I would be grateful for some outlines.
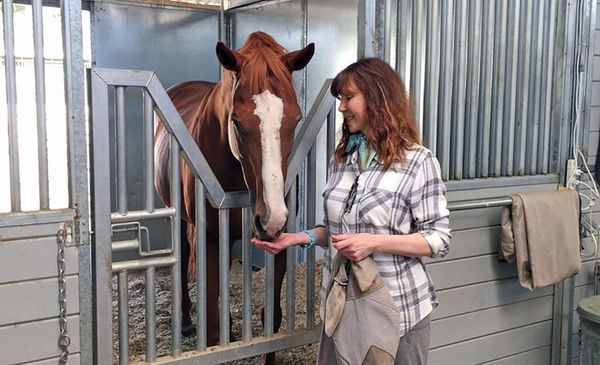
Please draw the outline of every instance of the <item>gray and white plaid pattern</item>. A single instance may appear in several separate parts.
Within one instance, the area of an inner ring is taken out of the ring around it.
[[[449,249],[450,231],[445,186],[441,178],[439,163],[429,150],[422,146],[416,144],[412,149],[406,152],[404,164],[396,164],[386,171],[382,170],[384,166],[375,159],[366,171],[359,173],[357,152],[348,155],[344,163],[336,164],[331,160],[329,182],[323,192],[325,217],[324,223],[330,234],[352,233],[401,234],[421,233],[429,244],[433,253],[432,257],[444,257]],[[420,258],[409,257],[383,253],[374,253],[373,258],[378,265],[383,279],[403,317],[403,328],[404,334],[429,314],[438,303],[432,282]],[[321,288],[321,303],[325,302],[325,286],[329,282],[330,268],[327,264],[323,267],[323,284]],[[325,263],[331,263],[332,249],[326,249],[325,254]],[[355,190],[351,186],[356,182]]]

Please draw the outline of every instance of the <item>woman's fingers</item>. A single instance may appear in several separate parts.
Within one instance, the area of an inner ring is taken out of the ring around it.
[[[252,238],[251,241],[254,244],[258,247],[272,254],[276,254],[282,250],[284,248],[279,245],[271,242],[266,241],[262,241],[256,238]]]
[[[345,240],[351,237],[353,235],[345,234],[339,234],[335,235],[331,235],[332,241],[335,242]]]

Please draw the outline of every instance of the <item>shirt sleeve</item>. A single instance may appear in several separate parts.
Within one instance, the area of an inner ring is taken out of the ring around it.
[[[431,248],[432,252],[431,257],[443,257],[449,252],[449,242],[451,237],[449,223],[449,212],[447,208],[446,189],[444,182],[442,181],[439,163],[436,158],[429,154],[415,172],[415,179],[411,190],[410,205],[412,215],[416,231],[421,233]]]

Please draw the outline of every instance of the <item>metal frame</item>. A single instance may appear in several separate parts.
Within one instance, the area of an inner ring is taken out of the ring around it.
[[[179,251],[179,190],[171,189],[172,207],[154,210],[152,198],[147,193],[145,211],[128,211],[123,176],[126,170],[121,156],[126,152],[118,147],[125,142],[124,129],[124,87],[140,87],[144,89],[144,101],[145,119],[149,118],[154,103],[154,110],[164,122],[164,126],[171,135],[171,179],[171,186],[178,186],[180,152],[196,176],[197,202],[197,222],[201,228],[206,220],[204,196],[214,208],[219,209],[220,231],[219,238],[220,284],[222,293],[227,293],[229,284],[229,208],[243,207],[244,216],[243,230],[250,236],[249,197],[247,192],[225,192],[192,138],[164,89],[153,72],[104,69],[90,69],[92,112],[92,163],[95,242],[94,270],[95,274],[95,336],[96,363],[112,362],[112,323],[105,318],[111,318],[112,296],[111,278],[114,272],[119,274],[120,313],[125,311],[126,288],[124,284],[129,270],[145,269],[147,278],[154,278],[154,267],[170,266],[172,286],[179,289],[172,291],[172,332],[174,336],[171,357],[158,358],[158,363],[185,363],[189,361],[207,363],[250,356],[317,341],[319,333],[312,318],[306,318],[310,327],[305,331],[297,329],[291,320],[285,335],[275,335],[273,329],[274,297],[274,256],[266,255],[265,338],[252,338],[250,322],[251,291],[244,289],[244,311],[243,338],[249,344],[229,343],[229,317],[227,295],[222,297],[219,316],[222,336],[219,351],[206,351],[205,307],[202,303],[196,313],[199,325],[196,351],[181,358],[180,318]],[[150,218],[167,217],[171,220],[172,255],[157,257],[148,257],[116,263],[112,261],[113,246],[118,250],[139,245],[139,239],[111,242],[111,225]],[[332,80],[327,80],[297,135],[292,149],[285,187],[289,202],[296,202],[295,182],[325,120],[333,124],[335,100],[328,92]],[[116,159],[117,187],[116,212],[112,212],[107,196],[111,196],[108,132],[109,116],[108,87],[115,87],[117,155]],[[288,253],[288,278],[288,311],[293,315],[295,304],[293,275],[295,262],[295,252],[291,249]],[[127,315],[119,316],[119,339],[122,357],[127,358]],[[199,284],[206,281],[205,264],[199,259],[197,278]],[[249,259],[244,261],[244,284],[250,284],[251,267]],[[197,257],[205,257],[205,243],[197,245]],[[156,361],[155,349],[148,347],[147,361]],[[199,302],[204,303],[206,287],[199,285]],[[242,255],[249,258],[249,241],[246,237]],[[308,305],[307,315],[315,317],[314,303]],[[153,189],[151,177],[145,175],[146,189]],[[204,243],[205,229],[199,229],[199,237]],[[308,192],[308,197],[314,201],[315,193]],[[147,156],[145,164],[152,165],[152,160]],[[290,228],[295,229],[295,220],[291,219]],[[314,253],[309,265],[314,269]],[[154,307],[150,306],[147,313],[154,313]],[[151,325],[148,335],[154,337]],[[155,341],[149,341],[150,346],[155,346]],[[308,289],[314,293],[314,284]],[[147,167],[146,174],[150,174],[151,168]],[[146,138],[152,138],[151,134],[147,133]],[[150,148],[145,154],[151,155]],[[310,276],[314,281],[314,272]],[[333,139],[333,132],[328,138]]]

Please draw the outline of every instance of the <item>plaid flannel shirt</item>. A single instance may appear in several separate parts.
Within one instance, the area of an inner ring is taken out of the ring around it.
[[[382,164],[375,158],[366,170],[359,174],[357,152],[349,153],[344,163],[337,164],[332,160],[328,182],[323,194],[324,202],[324,223],[330,234],[355,233],[390,234],[409,234],[418,232],[422,234],[432,249],[433,257],[444,257],[449,249],[450,230],[449,225],[449,213],[445,196],[446,189],[441,177],[439,163],[429,150],[419,145],[416,145],[405,153],[405,160],[403,164],[397,163],[384,172]],[[409,257],[385,253],[373,253],[373,259],[377,264],[385,284],[401,313],[403,325],[403,335],[430,313],[437,304],[436,294],[431,280],[420,257]],[[326,286],[329,282],[331,257],[333,249],[330,244],[330,249],[325,250],[325,261],[321,291],[321,303],[325,303]],[[322,316],[324,306],[320,306]]]

